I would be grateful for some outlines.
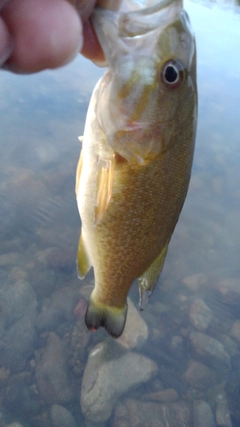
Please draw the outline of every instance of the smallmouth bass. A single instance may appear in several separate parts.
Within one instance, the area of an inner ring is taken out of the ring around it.
[[[162,270],[169,242],[178,219],[186,196],[190,178],[195,139],[197,118],[196,56],[195,41],[188,16],[179,0],[145,1],[124,1],[119,11],[96,8],[93,14],[93,23],[109,68],[97,84],[92,95],[87,115],[76,179],[76,195],[82,226],[78,249],[77,264],[80,278],[84,278],[90,268],[94,268],[95,286],[91,295],[85,319],[88,329],[95,330],[102,325],[113,338],[119,337],[124,329],[127,312],[127,295],[134,280],[138,278],[141,310],[145,300],[152,292]]]

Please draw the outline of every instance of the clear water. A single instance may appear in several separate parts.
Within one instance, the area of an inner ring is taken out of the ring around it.
[[[51,416],[52,404],[58,404],[68,409],[79,426],[89,425],[82,414],[79,399],[82,377],[89,352],[94,345],[106,339],[104,331],[92,334],[85,329],[81,306],[74,317],[74,308],[88,291],[93,275],[81,283],[76,277],[75,262],[80,224],[74,194],[75,170],[81,146],[77,138],[83,131],[85,116],[91,91],[103,71],[79,56],[72,64],[59,70],[43,72],[33,76],[17,76],[1,72],[0,97],[1,134],[0,155],[0,343],[0,426],[4,427],[14,422],[30,427],[54,427],[56,423]],[[171,242],[167,259],[160,281],[148,306],[142,314],[149,327],[149,340],[138,352],[157,362],[159,371],[155,379],[130,391],[118,400],[117,405],[129,398],[148,401],[146,394],[171,388],[177,392],[177,402],[187,402],[192,416],[189,427],[195,422],[194,401],[209,402],[214,418],[213,425],[240,426],[240,363],[240,262],[240,108],[240,5],[227,1],[219,1],[185,2],[197,38],[198,56],[199,117],[196,148],[191,183],[187,199]],[[59,358],[64,343],[66,350],[63,365],[69,376],[67,397],[45,387],[38,378],[39,365],[43,357],[48,357],[50,366]],[[220,361],[219,356],[203,355],[189,337],[190,331],[201,332],[220,341],[229,357],[229,365]],[[201,387],[190,371],[192,361],[202,363],[215,376],[215,380]],[[208,316],[201,308],[199,321],[194,301],[201,299],[211,311],[210,324],[200,325]],[[115,415],[100,426],[117,427],[126,425]],[[138,294],[135,286],[131,291],[132,299],[137,306]],[[50,334],[54,351],[45,353]],[[220,411],[225,412],[225,424],[221,424]],[[160,399],[155,405],[164,405]],[[219,398],[226,403],[220,405]]]

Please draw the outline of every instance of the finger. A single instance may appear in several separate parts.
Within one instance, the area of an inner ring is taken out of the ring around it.
[[[39,71],[48,68],[54,68],[63,65],[72,59],[82,47],[82,25],[79,16],[72,6],[64,0],[13,0],[5,6],[1,13],[10,33],[12,34],[14,43],[13,51],[5,66],[13,71],[21,73],[30,73]]]

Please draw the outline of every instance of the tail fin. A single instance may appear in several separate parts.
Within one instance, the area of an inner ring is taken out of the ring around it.
[[[90,300],[87,311],[85,317],[85,322],[88,329],[93,330],[97,330],[100,326],[104,327],[107,332],[114,338],[118,338],[122,333],[125,325],[127,313],[127,308],[128,308],[127,304],[121,309],[116,307],[106,306],[102,304],[98,304],[91,299]]]

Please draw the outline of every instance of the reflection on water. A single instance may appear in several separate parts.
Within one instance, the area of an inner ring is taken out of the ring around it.
[[[1,73],[0,104],[1,113],[0,228],[0,426],[30,427],[89,426],[123,427],[128,426],[169,426],[240,427],[240,272],[239,263],[240,241],[240,189],[239,109],[240,85],[240,20],[237,5],[210,3],[202,5],[188,2],[186,6],[197,36],[198,50],[199,123],[194,165],[189,194],[178,225],[173,236],[160,282],[140,321],[137,312],[131,309],[131,327],[135,332],[124,337],[124,347],[106,337],[104,330],[92,335],[84,326],[84,313],[93,282],[92,274],[81,283],[76,277],[75,260],[79,230],[79,222],[74,193],[75,169],[79,153],[78,135],[82,133],[88,101],[93,85],[102,72],[82,58],[62,70],[22,77]],[[136,285],[130,295],[136,307],[138,298]]]

